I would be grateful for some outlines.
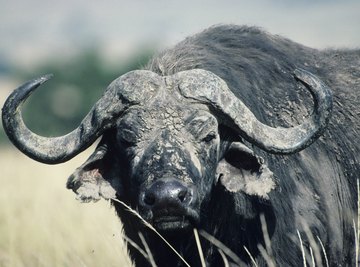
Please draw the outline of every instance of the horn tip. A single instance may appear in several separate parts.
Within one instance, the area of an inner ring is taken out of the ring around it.
[[[46,74],[40,77],[39,79],[39,83],[42,84],[47,81],[54,77],[54,76],[51,72],[50,74]]]

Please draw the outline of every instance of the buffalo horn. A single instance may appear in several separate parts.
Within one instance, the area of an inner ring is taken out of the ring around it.
[[[179,87],[180,91],[184,97],[209,105],[212,110],[229,126],[239,133],[243,138],[269,153],[280,154],[288,154],[297,152],[307,147],[319,137],[327,126],[331,114],[332,106],[332,94],[330,89],[317,77],[309,72],[302,69],[296,69],[294,73],[296,79],[303,83],[313,96],[314,100],[314,110],[311,116],[299,125],[287,128],[279,127],[275,128],[264,124],[257,119],[247,106],[232,93],[224,81],[213,73],[203,70],[198,69],[178,74],[183,78]]]
[[[36,88],[51,78],[53,75],[45,75],[30,81],[17,88],[8,98],[5,103],[2,112],[2,119],[4,129],[9,138],[19,150],[28,156],[38,161],[49,164],[55,164],[64,162],[70,159],[88,147],[107,129],[111,127],[117,117],[127,106],[115,95],[117,90],[109,90],[102,96],[85,117],[78,127],[68,134],[63,136],[49,138],[37,135],[27,128],[22,118],[20,108],[22,104]]]

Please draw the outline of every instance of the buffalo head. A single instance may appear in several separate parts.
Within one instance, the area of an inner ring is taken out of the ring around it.
[[[306,147],[319,137],[328,122],[332,105],[330,90],[314,75],[304,70],[295,70],[295,78],[306,86],[313,95],[315,106],[313,114],[301,124],[290,128],[274,128],[260,122],[248,108],[229,89],[225,81],[213,73],[199,69],[195,69],[177,73],[171,76],[160,76],[154,72],[143,70],[132,71],[120,77],[111,83],[103,95],[77,128],[67,135],[54,138],[41,137],[30,131],[25,125],[20,114],[19,107],[32,91],[50,77],[44,76],[31,81],[16,89],[8,99],[3,108],[3,125],[11,141],[24,153],[35,160],[50,164],[60,163],[70,159],[91,145],[99,136],[104,135],[94,154],[70,178],[68,185],[84,199],[97,199],[88,191],[93,189],[98,196],[123,198],[148,221],[161,231],[170,231],[189,228],[201,222],[201,210],[208,199],[214,184],[219,181],[230,191],[244,190],[250,193],[255,193],[265,198],[274,185],[271,172],[261,158],[255,155],[251,149],[244,145],[245,141],[258,147],[266,152],[284,154],[296,152]]]

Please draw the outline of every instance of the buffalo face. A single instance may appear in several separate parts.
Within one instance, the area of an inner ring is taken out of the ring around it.
[[[126,173],[124,181],[131,192],[128,194],[133,207],[137,209],[144,219],[152,223],[159,231],[170,231],[176,229],[186,229],[191,225],[195,225],[199,222],[201,205],[209,194],[214,180],[219,153],[220,140],[217,120],[210,112],[193,107],[184,108],[185,104],[180,105],[169,96],[165,99],[155,99],[149,106],[131,109],[118,123],[116,134],[116,145]]]

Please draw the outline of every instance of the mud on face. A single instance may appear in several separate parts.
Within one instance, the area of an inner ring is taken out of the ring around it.
[[[168,231],[183,228],[187,228],[198,223],[201,203],[210,192],[213,183],[211,180],[215,175],[218,158],[220,141],[218,130],[218,124],[216,118],[207,111],[189,107],[185,108],[172,103],[165,105],[160,101],[155,101],[152,107],[144,108],[133,108],[121,119],[117,127],[116,139],[128,172],[126,181],[131,189],[132,205],[137,208],[142,216],[159,230]]]

